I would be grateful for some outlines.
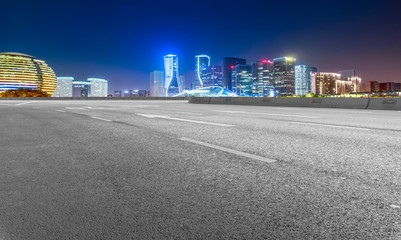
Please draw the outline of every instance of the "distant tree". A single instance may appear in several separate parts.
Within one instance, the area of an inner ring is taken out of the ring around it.
[[[40,90],[36,90],[26,89],[21,88],[17,90],[9,90],[2,92],[0,92],[0,97],[51,97],[51,95],[47,93]]]

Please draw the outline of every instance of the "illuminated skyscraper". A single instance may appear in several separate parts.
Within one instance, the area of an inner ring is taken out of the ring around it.
[[[232,88],[234,93],[240,96],[252,96],[253,75],[253,72],[252,65],[237,65],[233,68],[232,75]]]
[[[246,59],[236,58],[231,57],[227,57],[223,59],[224,63],[223,67],[223,71],[224,87],[229,90],[233,90],[232,85],[232,72],[236,65],[240,64],[242,65],[246,65]]]
[[[73,85],[74,77],[57,77],[57,86],[55,91],[52,97],[72,97],[73,91]]]
[[[202,73],[203,87],[214,86],[218,86],[223,87],[223,79],[222,66],[213,65],[208,67],[203,68]]]
[[[274,91],[274,88],[272,80],[272,72],[273,68],[272,61],[268,60],[257,61],[253,66],[253,76],[254,80],[252,94],[253,96],[257,96],[261,97],[269,95],[270,96],[270,92]]]
[[[164,55],[165,75],[165,96],[173,96],[178,94],[182,92],[183,86],[181,86],[181,81],[179,81],[178,62],[178,57],[175,55],[170,54],[165,56]]]
[[[104,79],[96,78],[88,78],[88,80],[90,83],[90,92],[89,96],[92,97],[107,97],[108,93],[108,81]]]
[[[196,58],[196,67],[195,72],[196,70],[195,83],[195,87],[196,89],[202,87],[203,87],[203,70],[210,66],[210,57],[206,55],[197,55]]]
[[[273,78],[275,90],[277,95],[281,95],[290,96],[295,94],[295,73],[294,69],[296,60],[295,58],[283,57],[279,58],[277,58],[273,60]]]
[[[163,71],[155,70],[150,73],[150,96],[155,97],[160,97],[164,96],[165,93],[164,88],[164,76]]]
[[[304,65],[299,65],[295,66],[295,95],[300,96],[308,95],[307,94],[312,92],[312,73],[316,73],[317,72],[317,68],[313,67],[307,67]]]

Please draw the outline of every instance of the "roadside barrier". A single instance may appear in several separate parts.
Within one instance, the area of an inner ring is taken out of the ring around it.
[[[401,110],[401,99],[399,98],[371,98],[369,104],[368,109],[387,110]]]
[[[368,108],[369,98],[268,98],[246,97],[191,97],[188,103],[211,104],[220,104],[243,105],[272,106],[304,107],[329,108],[339,108],[360,109],[364,109]]]

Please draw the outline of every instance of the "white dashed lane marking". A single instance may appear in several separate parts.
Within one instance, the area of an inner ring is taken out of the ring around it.
[[[171,120],[187,122],[202,124],[212,125],[224,127],[233,127],[234,125],[223,124],[219,123],[209,122],[194,120],[186,119],[176,118],[162,115],[158,115],[140,114],[136,114],[138,115],[149,118],[157,118]]]
[[[112,120],[102,118],[98,117],[91,117],[91,118],[103,121],[111,122]]]
[[[215,149],[233,154],[245,157],[256,160],[268,163],[272,163],[277,161],[278,160],[271,159],[248,153],[235,150],[220,146],[202,142],[195,140],[187,138],[179,138],[180,140],[189,142],[203,146]]]

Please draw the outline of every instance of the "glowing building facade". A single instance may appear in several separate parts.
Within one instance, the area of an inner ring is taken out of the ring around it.
[[[232,91],[239,96],[252,96],[253,76],[253,72],[252,65],[237,65],[233,68],[232,75]]]
[[[279,95],[290,96],[295,94],[295,66],[296,60],[295,58],[285,57],[280,57],[282,58],[277,58],[273,60],[273,75],[274,87],[277,95]]]
[[[317,72],[317,68],[313,67],[308,67],[304,65],[299,65],[295,66],[295,95],[300,96],[304,96],[312,92],[312,74]]]
[[[195,89],[200,88],[204,86],[203,79],[203,70],[210,66],[210,57],[206,55],[198,55],[194,58],[196,58],[196,66],[195,73],[196,71],[195,82]]]
[[[165,91],[164,90],[164,76],[163,71],[155,70],[150,73],[150,96],[155,97],[160,97],[164,96]]]
[[[202,73],[203,86],[205,87],[212,86],[218,86],[223,87],[223,77],[222,66],[212,65],[211,66],[203,68]]]
[[[265,59],[266,60],[259,61],[254,64],[253,65],[253,76],[254,80],[252,92],[252,95],[256,97],[257,96],[259,97],[270,96],[272,91],[274,91],[274,88],[272,78],[272,72],[273,68],[272,61]]]
[[[74,77],[57,77],[57,86],[55,91],[52,97],[72,97],[73,95],[73,91],[72,84],[74,80]]]
[[[89,96],[92,97],[107,97],[108,93],[108,81],[104,79],[96,78],[88,78],[88,80],[90,83],[90,92]]]
[[[21,88],[25,88],[43,91],[51,95],[53,94],[56,88],[57,80],[54,72],[44,61],[40,60],[28,55],[19,53],[8,52],[0,53],[0,91],[14,90]]]
[[[223,77],[224,87],[229,90],[233,90],[232,81],[232,73],[236,65],[240,64],[242,65],[246,65],[246,59],[237,58],[231,57],[227,57],[223,59]]]
[[[187,91],[184,92],[175,96],[176,97],[196,96],[199,97],[230,97],[237,96],[232,92],[219,86],[208,86],[210,87],[205,87],[193,90]]]
[[[183,86],[181,86],[181,81],[179,80],[178,63],[178,57],[175,55],[170,54],[165,56],[164,55],[165,76],[165,86],[164,84],[165,92],[165,96],[174,96],[182,92],[183,90]]]

